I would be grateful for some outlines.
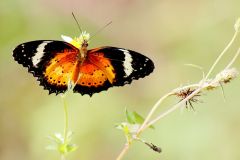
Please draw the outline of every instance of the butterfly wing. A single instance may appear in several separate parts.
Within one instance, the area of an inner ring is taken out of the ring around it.
[[[21,44],[14,49],[13,54],[14,59],[20,64],[21,64],[25,67],[27,67],[29,72],[33,74],[44,88],[45,89],[49,90],[49,93],[56,93],[56,94],[64,92],[67,90],[67,84],[69,79],[76,79],[76,75],[78,72],[74,69],[78,68],[78,64],[76,59],[79,52],[79,50],[70,44],[62,41],[39,40],[35,41],[28,42]]]
[[[49,93],[64,93],[67,89],[69,80],[77,84],[76,85],[73,90],[82,94],[82,95],[87,94],[91,96],[92,94],[100,92],[114,86],[122,86],[131,83],[132,80],[142,78],[150,74],[154,68],[154,64],[150,59],[143,55],[134,51],[113,47],[105,47],[89,50],[85,59],[80,61],[79,56],[79,50],[72,45],[68,43],[60,41],[46,41],[41,40],[37,41],[33,41],[21,44],[14,49],[13,54],[14,59],[25,67],[27,67],[29,72],[33,74],[44,88],[45,89],[49,90]]]
[[[147,57],[141,54],[134,51],[121,48],[111,47],[104,47],[100,48],[93,49],[88,51],[86,59],[80,68],[80,73],[82,74],[77,84],[73,90],[82,94],[87,94],[91,95],[107,89],[114,86],[122,86],[126,84],[131,84],[132,80],[142,78],[150,74],[154,70],[154,65],[152,61]]]

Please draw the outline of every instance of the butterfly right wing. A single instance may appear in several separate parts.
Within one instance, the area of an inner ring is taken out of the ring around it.
[[[136,80],[140,78],[142,78],[148,75],[153,72],[154,68],[154,64],[152,60],[142,54],[139,53],[134,51],[122,48],[112,47],[105,47],[98,49],[90,50],[89,57],[90,61],[91,61],[100,67],[104,70],[106,74],[107,72],[110,76],[111,77],[107,79],[115,86],[122,86],[126,84],[131,84],[132,80]]]
[[[100,92],[114,86],[122,86],[126,84],[131,84],[132,80],[142,78],[150,74],[154,70],[154,65],[152,61],[147,57],[137,52],[121,48],[113,47],[102,47],[94,49],[88,51],[87,56],[85,60],[80,69],[80,74],[84,74],[80,78],[77,84],[74,89],[74,92],[78,92],[82,94],[87,94],[91,96],[92,94]]]

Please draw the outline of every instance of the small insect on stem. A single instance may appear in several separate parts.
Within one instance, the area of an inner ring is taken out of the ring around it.
[[[181,90],[180,92],[174,94],[178,97],[181,98],[180,101],[184,100],[186,98],[190,95],[196,90],[194,89],[189,88],[185,90]],[[201,96],[200,91],[199,93],[195,95],[191,98],[185,102],[185,106],[187,109],[190,104],[190,106],[194,111],[194,108],[192,104],[192,103],[197,102],[199,102],[199,99],[197,97]]]

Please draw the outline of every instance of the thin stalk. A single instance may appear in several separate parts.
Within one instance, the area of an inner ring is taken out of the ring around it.
[[[126,154],[129,149],[130,145],[129,143],[125,143],[124,147],[121,152],[116,159],[117,160],[121,160],[125,154]]]
[[[139,130],[138,129],[138,133],[141,133],[142,130],[148,122],[158,107],[165,99],[171,95],[171,93],[169,93],[160,98],[157,102],[152,108],[146,118],[144,122],[141,126]]]
[[[237,36],[239,32],[237,31],[239,30],[236,30],[232,38],[228,44],[220,54],[216,60],[211,67],[205,78],[206,81],[214,69],[215,67],[223,56],[233,43]]]
[[[238,50],[231,61],[230,62],[225,69],[229,69],[236,60],[240,53],[240,47]]]
[[[64,109],[64,132],[63,130],[64,138],[64,143],[66,143],[68,131],[69,123],[68,111],[68,107],[65,96],[62,97]]]

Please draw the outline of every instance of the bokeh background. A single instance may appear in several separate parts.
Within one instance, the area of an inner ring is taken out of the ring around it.
[[[72,17],[71,12],[75,13],[83,29],[93,33],[112,19],[112,24],[99,34],[91,41],[90,48],[107,45],[128,48],[143,53],[153,60],[156,67],[152,75],[124,87],[111,88],[106,92],[102,92],[91,97],[72,94],[67,97],[70,113],[70,129],[75,132],[73,142],[79,145],[79,149],[68,156],[68,160],[94,160],[98,159],[111,160],[116,158],[125,142],[123,133],[113,127],[116,123],[125,121],[124,112],[125,108],[136,111],[143,115],[147,114],[151,107],[162,95],[179,86],[196,82],[201,79],[201,71],[184,65],[189,63],[199,65],[207,71],[218,55],[228,43],[234,32],[233,26],[240,13],[240,0],[234,0],[180,0],[91,0],[87,1],[81,0],[71,0],[67,1],[59,0],[0,0],[0,120],[0,160],[7,160],[43,160],[61,159],[56,152],[48,151],[44,148],[51,142],[45,137],[56,132],[63,132],[63,105],[60,96],[51,95],[39,85],[35,78],[13,60],[12,53],[13,48],[22,42],[40,39],[50,39],[61,40],[60,35],[62,34],[74,37],[80,35],[77,26]],[[196,112],[190,110],[176,111],[163,119],[155,125],[155,130],[148,130],[141,136],[146,140],[160,146],[163,150],[162,154],[155,153],[143,144],[139,143],[134,144],[124,159],[129,160],[135,159],[140,160],[157,160],[161,159],[172,160],[210,160],[214,159],[223,160],[240,160],[240,86],[239,78],[224,87],[226,102],[224,100],[220,89],[201,95],[202,103],[194,104]],[[219,72],[231,58],[239,46],[239,38],[234,44],[215,71],[215,73]],[[170,104],[174,104],[179,100],[173,98],[167,102],[159,109],[158,113],[165,110]],[[236,68],[240,69],[239,58],[235,64]]]

